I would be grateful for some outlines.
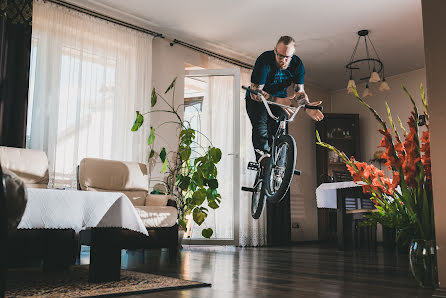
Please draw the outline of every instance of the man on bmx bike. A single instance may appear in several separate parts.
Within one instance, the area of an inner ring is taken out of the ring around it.
[[[247,90],[246,97],[246,109],[252,125],[252,141],[256,154],[257,164],[249,163],[248,168],[257,170],[256,180],[253,188],[242,187],[242,190],[253,191],[251,209],[253,218],[258,219],[262,211],[267,196],[272,202],[281,201],[289,187],[293,173],[300,173],[294,169],[296,158],[296,146],[293,138],[287,134],[287,122],[292,121],[300,108],[303,108],[312,119],[319,121],[323,119],[321,101],[310,103],[304,89],[304,67],[302,62],[295,54],[295,44],[294,39],[288,36],[281,36],[273,51],[268,51],[261,54],[256,61],[251,78],[251,87],[242,87]],[[287,90],[291,85],[294,91],[291,96],[287,96]]]
[[[310,103],[307,95],[304,90],[304,79],[305,71],[304,66],[300,58],[295,55],[295,40],[289,36],[283,36],[279,38],[274,50],[262,53],[257,59],[251,75],[251,89],[261,92],[267,100],[290,106],[297,106],[303,103],[316,106],[321,104],[321,101]],[[278,123],[269,117],[259,95],[246,91],[246,109],[252,125],[252,142],[255,150],[258,163],[266,164],[270,148],[269,141],[277,129]],[[292,113],[290,110],[277,106],[271,105],[271,111],[278,117],[286,117]],[[316,121],[322,120],[324,116],[320,110],[312,109],[307,109],[306,112],[310,117]],[[295,93],[287,97],[287,88],[293,84]]]

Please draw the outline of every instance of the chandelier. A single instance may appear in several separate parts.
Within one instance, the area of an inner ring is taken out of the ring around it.
[[[374,46],[369,36],[369,30],[361,30],[357,32],[358,36],[358,39],[349,62],[346,66],[346,70],[350,73],[350,78],[348,83],[347,88],[348,93],[352,93],[354,88],[356,88],[356,84],[353,78],[354,71],[358,72],[360,76],[364,75],[365,71],[360,68],[368,68],[367,71],[368,76],[360,78],[361,81],[368,80],[366,87],[362,95],[364,97],[371,96],[372,94],[369,87],[369,83],[376,83],[380,81],[379,91],[391,90],[385,79],[384,72],[384,65],[380,59]],[[355,59],[355,56],[357,52],[358,46],[361,41],[363,38],[365,46],[365,58]],[[372,55],[370,50],[370,45],[375,55]],[[381,82],[381,77],[383,78]]]

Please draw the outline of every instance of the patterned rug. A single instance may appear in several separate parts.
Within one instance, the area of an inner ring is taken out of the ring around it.
[[[168,290],[212,286],[208,284],[169,277],[131,271],[121,270],[121,280],[116,282],[95,283],[88,283],[88,266],[73,266],[69,272],[63,273],[43,273],[38,268],[14,269],[9,270],[8,275],[7,291],[4,297],[75,297],[108,296],[122,296]]]

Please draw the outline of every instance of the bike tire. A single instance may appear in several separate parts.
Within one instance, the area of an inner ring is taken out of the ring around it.
[[[263,182],[263,177],[262,170],[258,170],[253,188],[253,191],[251,199],[251,214],[254,219],[258,219],[262,213],[264,208],[266,199],[265,186]]]
[[[274,203],[280,202],[284,197],[288,190],[292,180],[296,163],[297,155],[297,149],[295,141],[293,137],[289,135],[281,135],[277,141],[274,148],[271,149],[275,151],[274,158],[275,159],[271,158],[265,172],[265,176],[264,180],[265,188],[268,200]],[[275,185],[277,181],[274,170],[282,167],[273,167],[275,161],[280,159],[281,156],[286,163],[285,169],[279,186]],[[284,147],[287,150],[283,151]]]

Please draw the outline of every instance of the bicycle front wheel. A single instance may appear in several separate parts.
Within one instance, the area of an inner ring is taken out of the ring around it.
[[[254,186],[253,189],[251,205],[251,214],[254,219],[258,219],[263,211],[266,199],[265,187],[264,186],[262,174],[263,170],[259,170],[257,173]]]
[[[289,135],[281,135],[277,141],[274,148],[272,148],[273,153],[266,170],[264,180],[266,185],[265,189],[267,194],[268,200],[272,202],[278,202],[282,200],[289,188],[294,173],[295,163],[296,165],[297,150],[294,138]]]

